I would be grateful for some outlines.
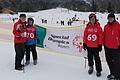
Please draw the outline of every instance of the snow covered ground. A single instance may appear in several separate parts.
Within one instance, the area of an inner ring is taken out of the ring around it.
[[[97,76],[96,78],[96,70],[92,75],[88,75],[87,71],[88,67],[85,68],[84,65],[84,58],[68,55],[61,54],[52,52],[47,50],[41,49],[37,49],[38,53],[38,63],[35,67],[32,63],[32,59],[31,57],[31,61],[30,65],[26,66],[25,69],[25,73],[21,72],[23,71],[18,71],[14,70],[14,58],[15,54],[14,50],[13,43],[9,43],[4,41],[1,41],[0,44],[1,53],[0,60],[0,76],[1,74],[0,80],[106,80],[106,77],[109,73],[108,68],[106,64],[106,62],[102,62],[103,69],[102,74],[102,76],[98,78]]]

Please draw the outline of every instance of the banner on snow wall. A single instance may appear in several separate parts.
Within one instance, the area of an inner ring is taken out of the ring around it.
[[[83,40],[83,34],[85,26],[80,26],[76,27],[78,26],[70,27],[62,27],[58,28],[54,27],[50,27],[46,26],[48,27],[38,26],[37,24],[36,28],[37,26],[37,37],[36,42],[37,40],[37,46],[43,48],[47,48],[53,51],[59,52],[64,54],[68,54],[78,56],[85,57],[87,56],[87,52],[82,49],[83,47],[82,48]],[[101,53],[100,51],[100,56],[102,61],[105,61],[104,48]]]
[[[46,36],[44,42],[45,47],[57,52],[68,54],[73,55],[80,56],[84,56],[84,51],[82,47],[83,41],[83,35],[84,27],[82,26],[75,27],[75,26],[73,27],[57,28],[50,28],[48,27],[46,31]]]

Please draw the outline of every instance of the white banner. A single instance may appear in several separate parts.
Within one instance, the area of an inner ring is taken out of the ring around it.
[[[80,27],[80,26],[76,28],[67,28],[63,29],[65,28],[61,29],[47,29],[47,31],[45,39],[44,44],[46,47],[55,51],[64,53],[78,56],[83,56],[84,51],[83,51],[82,47],[83,41],[83,30],[84,32],[83,27]]]

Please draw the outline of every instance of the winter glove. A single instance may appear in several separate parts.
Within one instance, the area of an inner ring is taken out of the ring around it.
[[[100,51],[101,53],[102,49],[102,45],[100,43],[98,46],[98,51]]]
[[[86,52],[87,46],[84,42],[83,44],[83,48]]]
[[[119,51],[120,49],[120,44],[118,47]]]
[[[40,40],[38,38],[37,40],[37,44],[40,44]]]

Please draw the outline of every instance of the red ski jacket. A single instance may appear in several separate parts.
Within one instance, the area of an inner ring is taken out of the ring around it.
[[[99,44],[101,44],[102,46],[103,42],[103,32],[101,26],[100,28],[100,23],[98,22],[97,21],[94,25],[90,22],[89,22],[86,27],[84,31],[83,42],[84,43],[89,47],[95,48],[98,47]]]
[[[36,38],[36,28],[33,26],[29,26],[26,28],[27,36],[27,40],[35,40]]]
[[[26,38],[23,36],[22,35],[25,31],[23,24],[25,24],[19,20],[17,20],[19,21],[15,23],[13,29],[14,39],[14,43],[21,43],[26,42]]]
[[[107,23],[104,28],[104,45],[108,48],[117,49],[118,47],[119,45],[120,47],[120,24],[116,21],[111,25],[110,25]]]

